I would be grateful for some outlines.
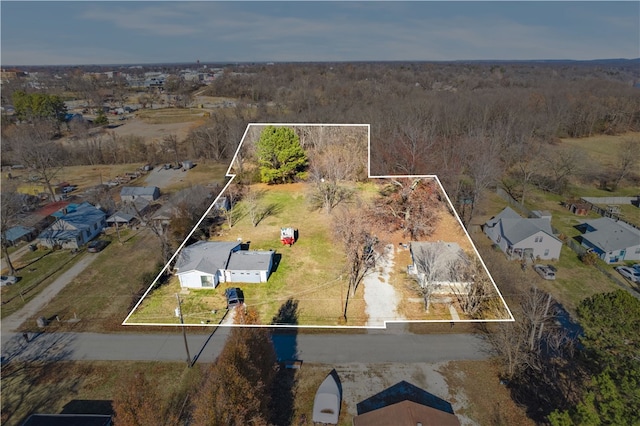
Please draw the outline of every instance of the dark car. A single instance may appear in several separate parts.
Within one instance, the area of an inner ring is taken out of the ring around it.
[[[244,297],[242,290],[239,288],[227,288],[225,291],[225,295],[227,302],[227,308],[232,308],[243,303]]]
[[[94,253],[102,251],[109,243],[108,241],[102,240],[95,240],[91,242],[90,242],[87,247],[87,251],[90,252]]]

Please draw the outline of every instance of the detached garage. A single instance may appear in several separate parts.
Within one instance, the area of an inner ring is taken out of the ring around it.
[[[254,283],[267,282],[273,263],[274,251],[236,251],[231,254],[227,268],[224,272],[225,282],[239,282]]]

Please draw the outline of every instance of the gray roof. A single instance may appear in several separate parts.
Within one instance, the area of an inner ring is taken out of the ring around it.
[[[469,260],[465,252],[461,249],[460,245],[454,242],[445,242],[440,241],[436,242],[410,242],[410,250],[414,264],[418,273],[422,274],[426,273],[424,263],[426,255],[429,260],[428,253],[430,253],[439,260],[438,265],[431,265],[434,269],[433,277],[435,281],[451,281],[455,279],[452,275],[452,267],[458,266],[460,262],[467,264]]]
[[[272,258],[274,254],[274,251],[248,251],[245,250],[232,253],[228,262],[227,269],[232,270],[266,271],[269,271]]]
[[[120,192],[121,196],[153,196],[158,191],[159,193],[159,188],[154,186],[150,186],[148,187],[123,187]]]
[[[640,230],[637,229],[622,221],[618,221],[605,217],[583,222],[596,230],[585,233],[582,237],[601,249],[606,252],[619,250],[638,245],[640,245]]]
[[[503,236],[513,245],[541,231],[552,237],[557,239],[553,234],[549,218],[523,218],[508,206],[503,211],[486,223],[488,226],[492,227],[499,223],[501,227]]]
[[[231,251],[241,244],[238,242],[222,242],[200,241],[182,249],[176,264],[177,273],[182,273],[195,270],[213,275],[219,270],[227,269]]]
[[[121,211],[118,211],[109,217],[106,221],[108,223],[128,223],[132,221],[132,220],[136,217],[132,215]]]

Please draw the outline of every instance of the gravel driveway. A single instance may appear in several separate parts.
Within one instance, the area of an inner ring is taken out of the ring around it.
[[[385,321],[401,321],[406,319],[397,313],[400,298],[393,287],[388,283],[390,278],[390,273],[394,265],[394,246],[390,244],[384,247],[384,256],[377,266],[375,272],[364,277],[363,282],[364,289],[365,311],[368,317],[366,326],[371,327],[385,327]]]

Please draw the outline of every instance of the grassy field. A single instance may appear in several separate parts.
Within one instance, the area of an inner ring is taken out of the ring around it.
[[[601,135],[584,138],[568,138],[562,139],[562,144],[567,146],[584,149],[592,160],[599,163],[604,166],[611,166],[617,162],[617,153],[620,147],[625,140],[634,140],[640,145],[640,132],[632,132],[622,135]]]
[[[225,241],[235,241],[239,238],[250,243],[250,249],[261,250],[276,250],[277,263],[267,283],[242,285],[246,305],[256,309],[263,323],[270,323],[280,307],[290,299],[298,300],[299,324],[339,325],[342,311],[341,292],[347,291],[344,273],[344,262],[341,252],[334,246],[326,214],[320,211],[309,211],[306,199],[306,187],[300,183],[269,188],[261,201],[262,205],[271,207],[272,213],[255,227],[251,223],[250,219],[246,214],[230,229],[226,229],[214,240]],[[232,285],[223,283],[214,290],[205,290],[206,294],[197,289],[182,295],[185,320],[192,323],[215,319],[217,315],[210,312],[225,307],[223,296],[225,288]],[[178,287],[170,284],[150,294],[141,307],[141,314],[136,313],[134,317],[158,316],[157,306],[166,306],[165,319],[156,322],[174,322],[175,297]],[[361,288],[350,301],[348,325],[364,325],[365,321],[363,294]],[[291,226],[299,230],[299,240],[291,247],[281,246],[279,229],[284,226]],[[164,301],[155,301],[156,295]],[[209,311],[207,318],[201,315]]]
[[[147,109],[136,111],[136,117],[149,124],[157,124],[180,123],[200,121],[208,117],[209,113],[201,109],[173,108],[164,108],[160,109]]]
[[[129,231],[123,231],[120,235],[125,244],[120,244],[114,235],[104,238],[113,240],[101,253],[87,253],[86,255],[98,257],[91,266],[82,272],[36,315],[49,318],[57,314],[61,322],[51,323],[60,330],[103,332],[122,331],[121,323],[128,313],[135,295],[142,288],[146,288],[151,282],[142,282],[141,278],[147,272],[153,271],[160,259],[159,243],[154,235],[144,230],[134,234]],[[65,322],[77,316],[80,322]]]
[[[87,254],[81,253],[73,254],[66,250],[51,251],[51,250],[40,249],[34,252],[28,252],[19,260],[15,261],[14,267],[18,268],[17,276],[21,277],[20,281],[14,285],[2,287],[1,293],[2,301],[1,317],[3,318],[17,311],[36,296],[59,276],[63,272],[69,268]]]
[[[53,182],[55,184],[59,182],[69,182],[70,184],[78,186],[77,190],[69,194],[72,195],[88,188],[108,181],[118,176],[122,176],[128,172],[134,172],[144,164],[141,163],[132,163],[128,164],[83,166],[68,166],[61,168]],[[13,176],[19,178],[29,178],[30,172],[26,170],[11,171]],[[132,185],[135,185],[137,181],[132,181]],[[2,178],[5,179],[4,173]]]

